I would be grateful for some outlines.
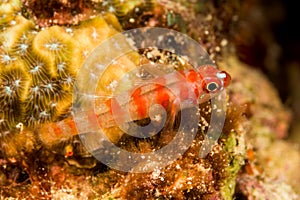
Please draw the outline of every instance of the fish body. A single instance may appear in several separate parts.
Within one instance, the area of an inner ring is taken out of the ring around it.
[[[165,110],[176,109],[176,111],[192,105],[200,104],[210,99],[215,94],[223,90],[229,84],[230,78],[229,74],[225,72],[221,72],[212,66],[204,66],[198,71],[193,69],[176,71],[168,74],[162,77],[146,81],[141,85],[137,86],[125,93],[125,97],[121,95],[118,95],[109,99],[105,102],[106,106],[105,112],[97,113],[98,122],[101,127],[106,128],[115,125],[114,121],[121,122],[126,122],[143,119],[150,116],[150,108],[154,105],[158,105]]]
[[[174,115],[181,109],[203,103],[207,101],[213,96],[224,90],[230,84],[230,75],[224,71],[220,71],[214,66],[209,65],[207,66],[202,66],[197,69],[182,70],[174,72],[145,81],[127,91],[107,99],[95,100],[95,110],[83,111],[80,113],[76,113],[76,120],[71,116],[59,122],[48,123],[43,125],[39,128],[39,132],[47,134],[47,142],[51,143],[58,140],[62,140],[71,136],[95,130],[89,130],[89,127],[97,127],[105,130],[117,126],[121,126],[132,121],[144,119],[150,117],[151,120],[158,120],[162,109]],[[122,135],[120,133],[118,137],[113,137],[107,136],[116,143]]]

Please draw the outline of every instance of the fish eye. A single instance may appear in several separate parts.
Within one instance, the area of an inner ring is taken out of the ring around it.
[[[211,82],[207,84],[206,88],[209,92],[213,92],[217,90],[219,88],[219,84],[218,84],[215,82]]]

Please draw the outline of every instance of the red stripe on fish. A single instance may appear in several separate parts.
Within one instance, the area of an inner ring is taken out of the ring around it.
[[[194,93],[197,99],[198,97],[199,99],[199,95],[200,95],[198,87],[194,86]]]
[[[180,90],[180,95],[179,97],[181,101],[188,99],[189,95],[189,88],[188,88],[186,83],[182,83],[184,84],[179,84]]]
[[[198,76],[196,72],[194,71],[196,70],[189,70],[187,75],[186,78],[187,76],[187,81],[192,82],[196,82],[198,80]]]
[[[65,128],[67,128],[69,132],[73,135],[76,135],[77,134],[77,130],[75,120],[74,122],[73,118],[70,118],[70,117],[66,119],[66,123],[64,123],[68,126]],[[63,127],[63,124],[62,125]]]
[[[109,114],[110,114],[109,118],[111,119],[115,119],[116,121],[123,122],[124,120],[125,114],[122,107],[121,106],[116,99],[117,98],[112,98],[108,99],[105,103],[106,105],[109,109]],[[98,124],[105,124],[102,122],[100,123]],[[111,121],[110,119],[109,121]]]
[[[168,89],[164,86],[160,84],[156,84],[157,91],[157,95],[156,98],[157,104],[161,105],[162,106],[166,109],[168,109],[170,101],[170,96],[168,91],[167,91]]]
[[[61,136],[62,135],[62,131],[60,127],[55,123],[53,123],[53,125],[48,128],[52,128],[53,131],[56,136]]]
[[[148,116],[148,103],[146,98],[142,95],[142,91],[141,87],[137,87],[139,88],[135,89],[131,95],[131,97],[133,101],[132,104],[138,108],[136,110],[139,116],[139,117],[144,118]]]
[[[98,124],[97,114],[96,116],[95,112],[91,111],[92,112],[87,113],[89,122],[92,124]]]

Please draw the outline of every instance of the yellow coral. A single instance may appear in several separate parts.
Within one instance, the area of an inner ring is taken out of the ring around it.
[[[75,48],[73,44],[74,42],[69,34],[66,33],[64,28],[57,26],[52,27],[48,28],[39,32],[34,39],[32,43],[32,53],[39,58],[44,60],[48,66],[49,71],[51,77],[56,77],[58,70],[58,65],[62,63],[66,63],[70,61],[73,55],[73,49]],[[70,70],[72,67],[67,68]]]
[[[95,47],[111,36],[117,33],[120,27],[115,16],[111,14],[107,14],[103,16],[98,16],[83,22],[79,26],[69,27],[54,26],[40,30],[35,27],[33,22],[19,15],[15,15],[13,11],[18,7],[11,7],[15,4],[9,4],[10,6],[1,5],[0,14],[5,15],[7,19],[1,21],[2,32],[0,32],[0,76],[1,106],[6,108],[6,110],[1,109],[0,116],[1,132],[9,131],[15,128],[16,124],[21,123],[28,127],[35,126],[45,122],[60,120],[69,114],[72,101],[73,85],[78,71],[85,60]],[[137,60],[138,56],[131,56],[120,58],[121,66],[114,63],[105,74],[104,78],[100,82],[99,90],[107,90],[105,86],[118,77],[122,76],[127,71],[135,67],[135,63],[131,60]],[[9,88],[6,84],[11,84],[19,78],[21,80],[19,88]],[[14,99],[14,103],[8,104],[8,96],[11,93],[15,94]],[[119,73],[115,73],[117,67]],[[106,22],[109,21],[110,25]]]
[[[0,104],[3,109],[0,110],[0,145],[10,145],[15,141],[12,137],[21,136],[18,138],[28,144],[25,140],[26,134],[19,135],[17,125],[24,124],[26,130],[37,130],[29,134],[37,134],[36,138],[46,146],[50,146],[62,140],[68,138],[68,136],[58,136],[49,134],[49,131],[34,128],[45,123],[49,123],[59,121],[65,118],[70,114],[73,98],[73,87],[78,72],[87,58],[98,45],[117,33],[122,29],[116,17],[112,14],[108,13],[97,16],[73,26],[55,26],[44,28],[37,28],[33,22],[15,13],[21,6],[15,6],[9,2],[8,5],[1,4],[0,9],[0,27],[2,30],[0,36]],[[109,86],[115,81],[120,80],[129,71],[135,68],[139,62],[139,57],[137,53],[129,53],[120,57],[109,65],[100,78],[95,79],[95,84],[98,84],[96,92],[105,96],[110,96],[113,92]],[[119,140],[121,130],[115,127],[106,130],[109,138],[113,141]],[[106,59],[106,54],[111,56],[117,53],[114,48],[108,46],[103,55],[97,59]],[[13,148],[5,152],[9,156],[16,156],[21,149]],[[120,45],[129,49],[129,45],[122,40]],[[86,74],[86,80],[90,79],[91,74]],[[28,137],[28,140],[34,141],[33,137]]]

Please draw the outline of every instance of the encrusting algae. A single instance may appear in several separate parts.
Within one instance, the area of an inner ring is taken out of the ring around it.
[[[51,0],[46,3],[43,1],[12,0],[1,1],[0,9],[0,197],[6,199],[34,199],[38,197],[48,199],[199,199],[232,199],[241,187],[243,192],[248,191],[249,183],[247,177],[256,168],[252,166],[256,158],[251,159],[251,148],[246,146],[247,116],[247,108],[232,103],[232,98],[227,94],[227,103],[226,118],[221,136],[206,157],[200,159],[199,154],[211,117],[211,112],[219,108],[209,101],[199,105],[199,130],[191,145],[186,152],[170,165],[147,173],[126,173],[109,168],[96,159],[88,152],[77,134],[71,131],[66,134],[57,135],[45,128],[63,121],[68,122],[73,111],[71,106],[74,101],[74,85],[80,69],[92,51],[106,39],[126,29],[148,26],[160,26],[186,32],[202,44],[208,51],[211,57],[217,58],[227,46],[228,41],[222,36],[228,26],[235,23],[234,11],[239,5],[236,1],[232,9],[225,9],[224,20],[219,18],[213,4],[222,5],[221,2],[200,2],[195,5],[181,1],[176,3],[166,0],[124,1],[114,0],[110,1],[86,0],[73,1]],[[111,94],[114,83],[137,66],[142,59],[155,63],[163,61],[177,69],[185,68],[181,62],[182,58],[169,52],[163,52],[153,55],[148,48],[136,53],[126,54],[110,64],[98,83],[96,92],[107,95]],[[166,145],[175,137],[180,121],[180,113],[175,117],[173,125],[164,128],[157,134],[149,138],[136,138],[120,132],[118,127],[108,128],[108,137],[120,148],[139,153],[156,151]],[[150,123],[147,118],[133,123],[144,125]],[[221,61],[223,67],[231,72],[225,61]],[[128,158],[121,158],[124,166],[128,164]],[[236,89],[229,86],[229,92],[234,93]],[[112,53],[113,49],[107,48],[106,53]],[[234,84],[239,81],[232,76]],[[171,36],[168,41],[175,42]],[[183,112],[190,113],[189,108]],[[180,143],[178,149],[185,145]],[[187,131],[183,134],[191,134]],[[249,180],[254,181],[252,176]]]

